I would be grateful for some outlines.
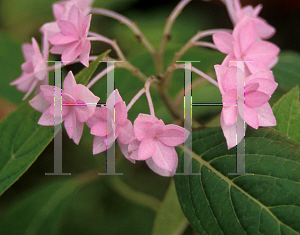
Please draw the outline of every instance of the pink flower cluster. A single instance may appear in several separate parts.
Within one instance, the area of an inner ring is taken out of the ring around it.
[[[216,65],[215,69],[217,76],[219,88],[223,97],[223,104],[237,104],[238,107],[234,106],[223,106],[221,117],[221,126],[227,141],[228,148],[235,147],[243,138],[236,139],[236,122],[240,116],[247,124],[256,129],[260,126],[272,126],[276,125],[276,121],[268,101],[275,90],[277,85],[270,70],[277,62],[278,58],[277,56],[280,50],[275,44],[262,40],[271,37],[276,30],[264,20],[258,16],[261,9],[261,4],[255,8],[248,6],[242,8],[238,0],[234,0],[235,11],[233,12],[235,21],[233,22],[235,26],[232,34],[225,32],[220,32],[213,35],[213,39],[214,43],[219,50],[227,55],[221,65]],[[244,76],[237,76],[241,71],[236,67],[230,65],[229,61],[244,61],[245,67]],[[237,79],[244,79],[244,94],[237,94]],[[244,96],[245,103],[241,102],[241,96]],[[244,105],[244,109],[240,108]]]
[[[50,52],[54,54],[61,54],[63,63],[67,64],[74,61],[78,56],[81,63],[86,66],[89,66],[89,57],[91,46],[90,42],[87,38],[90,26],[91,19],[91,15],[86,16],[90,11],[93,0],[72,0],[55,3],[53,6],[53,13],[56,21],[44,24],[40,29],[43,34],[43,52],[42,54],[36,41],[33,37],[32,40],[32,45],[25,43],[22,48],[26,61],[22,66],[22,75],[11,83],[11,85],[17,85],[17,89],[26,93],[23,99],[27,98],[36,87],[36,94],[40,91],[39,86],[48,84],[48,71],[47,62]],[[49,50],[49,48],[49,41],[54,46]]]

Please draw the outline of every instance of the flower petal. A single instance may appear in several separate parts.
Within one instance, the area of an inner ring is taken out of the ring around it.
[[[122,101],[115,104],[115,120],[116,124],[120,126],[125,124],[125,123],[127,120],[127,112],[126,105],[124,101]]]
[[[84,123],[79,121],[76,118],[76,128],[74,133],[72,137],[73,141],[78,145],[80,141],[83,131]]]
[[[156,146],[155,141],[151,138],[146,138],[148,139],[144,139],[139,146],[138,153],[138,159],[135,160],[145,160],[153,155],[156,150]]]
[[[73,37],[74,38],[78,40],[80,39],[80,35],[78,30],[74,24],[69,21],[65,20],[60,20],[57,22],[62,34],[62,35],[67,36]]]
[[[86,39],[83,45],[82,50],[80,56],[80,61],[84,66],[88,67],[89,65],[89,57],[91,48],[91,44],[89,40],[87,39]]]
[[[258,118],[258,116],[255,110],[252,108],[246,105],[244,107],[244,119],[247,124],[253,128],[257,129],[259,125]],[[241,113],[241,109],[238,109],[239,111],[240,116],[243,117],[243,115]]]
[[[227,70],[227,66],[221,65],[216,65],[214,66],[216,74],[216,75],[218,82],[219,88],[222,95],[226,93],[225,92],[223,88],[223,79]]]
[[[71,43],[77,42],[79,39],[78,37],[67,35],[69,36],[66,36],[61,33],[59,33],[52,35],[49,39],[50,43],[56,46],[60,46],[62,47],[67,46]]]
[[[72,71],[69,71],[67,75],[64,80],[63,84],[64,92],[74,97],[74,96],[73,92],[77,84],[73,74]]]
[[[119,140],[118,138],[118,143],[121,151],[124,156],[133,163],[135,163],[135,160],[130,158],[128,154],[128,144],[122,144]]]
[[[276,126],[276,120],[274,114],[273,114],[271,106],[270,107],[269,103],[265,103],[265,104],[259,107],[254,107],[254,109],[257,113],[258,117],[259,126]]]
[[[128,148],[128,156],[130,159],[137,160],[139,159],[138,154],[139,147],[141,142],[135,139],[134,141],[133,139],[133,141],[129,143]]]
[[[81,42],[75,42],[66,47],[62,54],[62,57],[61,57],[63,64],[69,64],[67,63],[71,62],[77,58],[80,54],[82,50],[82,47]]]
[[[127,120],[123,125],[119,126],[118,127],[119,130],[118,141],[124,144],[128,144],[133,141],[135,137],[134,136],[133,128],[132,124],[130,120]]]
[[[74,111],[69,112],[65,117],[65,121],[64,124],[66,130],[69,137],[70,138],[72,138],[76,129],[76,116]]]
[[[154,162],[152,158],[153,157],[146,159],[146,163],[151,170],[156,173],[162,176],[169,177],[174,176],[178,165],[178,157],[175,157],[175,161],[173,167],[171,171],[168,171],[158,167]]]
[[[241,48],[241,51],[244,52],[255,42],[256,38],[256,33],[254,25],[254,22],[251,20],[250,20],[241,27],[239,35],[239,40]]]
[[[106,151],[106,140],[105,142],[106,137],[95,136],[93,142],[93,153],[94,155],[100,153],[104,151]]]
[[[223,53],[228,54],[233,51],[233,43],[234,39],[232,35],[228,33],[224,32],[220,32],[213,35],[213,41],[217,48]]]
[[[39,93],[39,94],[34,97],[34,98],[29,101],[29,104],[36,110],[40,112],[44,112],[50,105],[44,98],[42,94],[43,93]]]
[[[97,136],[106,136],[107,134],[107,123],[105,122],[99,122],[94,125],[93,126],[91,129],[91,134]]]
[[[271,97],[263,92],[259,91],[250,91],[245,94],[245,104],[249,107],[254,108],[252,107],[257,107],[261,106],[267,102],[270,98]]]
[[[189,133],[186,129],[174,124],[168,124],[170,125],[166,125],[164,129],[164,132],[158,135],[158,140],[162,142],[164,144],[168,146],[177,146],[185,142],[185,141],[188,137]]]
[[[152,158],[154,162],[158,167],[168,171],[170,171],[172,170],[175,163],[175,158],[178,157],[174,147],[170,146],[168,146],[159,141],[155,141],[156,147],[155,151],[152,156]]]

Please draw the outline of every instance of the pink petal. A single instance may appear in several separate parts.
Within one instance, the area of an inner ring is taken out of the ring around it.
[[[93,142],[93,153],[94,155],[100,153],[104,151],[106,151],[106,144],[105,139],[107,138],[100,136],[102,137],[98,136],[95,136]]]
[[[170,146],[168,146],[159,141],[155,141],[156,147],[155,151],[152,156],[152,158],[154,162],[158,167],[168,171],[170,171],[172,170],[175,163],[175,159],[178,157],[174,147]]]
[[[70,10],[68,17],[68,21],[69,21],[78,28],[78,25],[79,25],[80,21],[79,22],[80,13],[82,14],[80,10],[77,6],[73,5]],[[79,29],[78,29],[78,33],[80,32]]]
[[[168,124],[170,125],[166,125],[164,129],[164,132],[158,135],[158,140],[162,142],[164,144],[168,146],[177,146],[184,143],[185,141],[188,137],[189,133],[186,129],[174,124]]]
[[[226,125],[232,125],[236,123],[237,113],[237,107],[235,106],[226,106],[228,107],[223,107],[222,111],[224,123]]]
[[[105,119],[102,115],[102,113],[101,109],[103,108],[107,108],[104,106],[100,107],[102,108],[96,107],[96,108],[94,113],[92,117],[87,120],[86,123],[90,129],[91,128],[96,124],[96,123],[101,121],[102,122],[106,122],[106,117]]]
[[[65,47],[53,46],[50,50],[51,53],[54,54],[62,54],[65,49]]]
[[[119,130],[118,141],[124,144],[128,144],[134,140],[135,139],[134,135],[133,128],[131,121],[127,120],[123,125],[119,126],[118,127]]]
[[[29,104],[36,110],[40,112],[44,112],[50,105],[43,97],[42,93],[37,94],[34,98],[29,101]]]
[[[80,42],[75,42],[73,43],[67,47],[65,49],[62,54],[62,60],[64,64],[69,64],[67,63],[71,62],[77,58],[80,54],[82,50],[82,47]]]
[[[125,102],[123,101],[124,102],[119,102],[115,104],[115,120],[116,124],[120,126],[125,124],[127,120],[127,111]]]
[[[228,54],[233,51],[233,45],[232,43],[234,40],[233,36],[230,34],[225,32],[221,32],[213,35],[213,41],[217,48],[223,53]]]
[[[76,143],[78,145],[80,141],[83,131],[84,123],[77,120],[76,121],[76,128],[74,133],[72,137],[72,138],[75,144]]]
[[[265,64],[264,63],[260,63],[260,61],[256,61],[258,60],[254,61],[245,61],[245,65],[248,67],[249,71],[253,74],[259,72],[265,71],[269,71],[269,67]]]
[[[47,23],[43,25],[40,29],[40,30],[44,35],[47,40],[53,35],[60,32],[60,30],[58,26],[57,22],[49,22],[51,23]]]
[[[83,31],[81,35],[85,36],[86,38],[87,36],[89,31],[91,19],[92,15],[91,14],[89,15],[84,19],[83,26]]]
[[[267,72],[262,72],[256,73],[250,76],[246,79],[246,84],[258,83],[259,84],[258,91],[261,91],[271,96],[276,89],[278,85],[274,80],[274,78],[271,71],[265,71]],[[272,76],[268,77],[268,74]],[[246,87],[247,89],[247,84]]]
[[[118,143],[122,153],[125,157],[133,163],[135,163],[135,160],[130,158],[128,154],[128,144],[122,144],[119,140],[118,138]]]
[[[26,60],[31,60],[31,58],[32,58],[34,54],[34,50],[31,44],[27,43],[24,43],[22,46],[22,48],[23,54]]]
[[[21,99],[23,100],[27,99],[28,95],[29,96],[36,86],[38,82],[37,80],[33,80],[33,81],[30,86],[28,90],[27,91],[27,92],[23,98]]]
[[[227,67],[223,65],[216,65],[214,66],[216,74],[216,75],[218,82],[219,88],[222,95],[226,93],[225,92],[223,88],[222,82],[228,67]]]
[[[128,156],[130,159],[137,160],[139,159],[138,154],[139,147],[141,142],[135,139],[133,141],[129,143],[128,148]]]
[[[97,136],[106,136],[107,134],[107,123],[105,122],[99,122],[94,125],[93,126],[91,129],[91,134]]]
[[[252,91],[256,91],[258,89],[259,85],[259,83],[257,82],[252,82],[254,83],[249,83],[246,85],[245,86],[245,92],[244,90],[245,94],[248,92]]]
[[[64,92],[70,95],[70,96],[74,96],[73,92],[77,84],[73,74],[72,71],[69,71],[67,75],[64,80],[63,84]]]
[[[69,112],[65,117],[65,120],[64,125],[66,130],[69,137],[69,138],[73,138],[71,137],[73,136],[76,129],[76,116],[74,111]]]
[[[275,58],[278,54],[280,50],[279,47],[272,43],[264,41],[258,41],[254,43],[245,51],[245,54],[244,59],[247,60],[252,60],[255,62],[257,62],[262,63],[266,65]]]
[[[271,97],[263,92],[259,91],[250,91],[245,94],[245,104],[250,107],[253,108],[253,107],[257,107],[261,106],[267,102],[270,98]]]
[[[89,65],[89,57],[91,48],[91,44],[89,40],[87,39],[86,39],[83,45],[82,51],[80,55],[80,61],[84,66],[88,67]]]
[[[235,89],[237,89],[237,79],[244,79],[243,76],[242,72],[235,66],[229,66],[224,76],[222,84],[223,84],[224,91],[227,92],[230,90]]]
[[[62,95],[62,90],[58,87],[56,87],[48,85],[42,85],[40,88],[44,98],[47,102],[51,104],[54,103],[54,94],[56,89],[58,89]]]
[[[66,36],[61,33],[58,33],[53,35],[49,38],[50,43],[57,46],[61,46],[62,47],[67,46],[71,43],[77,42],[80,39],[76,37],[72,35],[73,36]]]
[[[85,86],[81,84],[78,84],[76,87],[74,94],[74,98],[78,101],[80,100],[87,104],[89,106],[87,106],[91,117],[94,114],[97,103],[100,99],[100,98],[96,96]]]
[[[78,41],[80,38],[81,33],[80,35],[78,31],[78,30],[74,24],[69,21],[65,20],[60,20],[57,22],[62,34],[62,35],[67,36],[69,36],[77,39]]]
[[[241,47],[241,51],[244,52],[254,43],[256,38],[256,34],[254,26],[254,22],[251,20],[244,24],[240,31],[240,42],[239,40]]]
[[[34,70],[34,68],[31,60],[30,60],[26,62],[24,62],[21,66],[22,70],[27,73],[32,73]]]
[[[76,105],[74,107],[74,112],[75,110],[76,117],[80,122],[84,122],[88,120],[88,119],[94,114],[90,112],[88,108],[87,104],[83,103],[85,102],[80,102],[80,100],[78,100]]]
[[[38,122],[39,125],[48,126],[54,126],[54,116],[52,115],[46,111],[44,111]]]
[[[120,102],[124,102],[122,98],[119,93],[118,89],[115,89],[109,96],[106,103],[107,103],[107,107],[112,107],[116,104]]]
[[[152,124],[156,123],[158,120],[155,116],[151,115],[147,115],[147,114],[140,113],[136,119],[135,118],[134,125],[135,125],[141,122],[148,122]]]
[[[139,146],[138,153],[138,159],[135,160],[145,160],[153,155],[156,150],[156,145],[155,141],[151,138],[147,138],[149,139],[144,139]]]
[[[175,173],[178,165],[178,155],[177,157],[176,155],[175,160],[173,167],[171,171],[168,171],[158,167],[154,162],[151,156],[151,158],[146,159],[146,163],[151,170],[156,173],[162,176],[169,177],[174,176]]]
[[[276,126],[276,120],[272,111],[272,109],[269,104],[270,103],[265,103],[265,104],[259,107],[254,107],[254,109],[257,113],[258,117],[259,126]]]
[[[264,20],[260,18],[256,18],[255,20],[254,18],[255,29],[258,36],[262,38],[267,39],[271,37],[275,34],[275,30],[276,31],[274,27],[270,25]]]
[[[220,121],[223,132],[226,139],[227,144],[228,148],[229,149],[237,145],[243,138],[243,136],[241,135],[239,135],[239,139],[237,139],[237,135],[236,124],[229,125],[225,125],[223,118],[222,112],[221,115]],[[239,117],[237,120],[239,126],[240,125],[244,125],[244,121]]]
[[[255,110],[252,108],[246,105],[244,107],[244,119],[247,124],[252,127],[252,128],[257,129],[259,125],[258,120],[258,116]],[[239,110],[239,114],[242,116],[243,116],[240,112],[240,108]]]

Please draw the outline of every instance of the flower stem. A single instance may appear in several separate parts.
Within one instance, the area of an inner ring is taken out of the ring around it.
[[[144,87],[135,95],[127,106],[127,113],[133,105],[140,97],[145,91],[145,88]]]
[[[236,12],[234,8],[233,0],[222,0],[222,1],[226,6],[229,16],[233,24],[234,25],[235,25],[237,21],[237,17]]]
[[[113,11],[101,8],[92,8],[91,11],[92,14],[97,14],[109,17],[117,20],[121,23],[125,24],[134,34],[135,36],[142,45],[144,45],[147,50],[152,54],[156,51],[155,50],[152,45],[147,39],[138,27],[135,22],[132,21],[126,17]]]
[[[206,47],[211,48],[217,50],[218,50],[216,46],[215,45],[215,44],[207,42],[196,42],[192,45],[195,46]]]
[[[87,88],[90,89],[91,85],[92,86],[101,78],[106,74],[115,68],[113,67],[115,66],[111,66],[107,68],[106,68],[99,73],[87,84]]]
[[[152,100],[149,89],[150,86],[152,81],[153,81],[155,77],[150,77],[146,82],[144,86],[147,99],[149,105],[150,113],[153,116],[155,116],[154,108]]]
[[[94,37],[89,37],[87,38],[91,41],[99,41],[104,42],[112,46],[116,52],[120,60],[125,61],[126,59],[124,55],[118,45],[115,40],[112,40],[101,35],[95,33],[89,32],[89,35],[91,35]]]

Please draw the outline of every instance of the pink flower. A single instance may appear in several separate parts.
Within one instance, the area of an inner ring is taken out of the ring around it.
[[[40,30],[43,34],[47,34],[48,35],[47,39],[54,34],[61,32],[57,23],[58,20],[68,20],[68,18],[71,8],[74,6],[78,7],[82,12],[85,18],[85,16],[87,16],[91,9],[91,6],[94,0],[71,0],[69,1],[64,1],[58,2],[53,4],[53,11],[54,17],[56,21],[54,22],[50,22],[43,25]]]
[[[170,176],[174,175],[177,167],[178,161],[178,157],[174,147],[184,143],[188,136],[189,132],[183,128],[179,126],[173,124],[165,125],[162,120],[158,120],[155,116],[143,114],[139,114],[139,115],[134,122],[134,132],[136,140],[130,143],[128,147],[128,153],[130,158],[136,160],[146,160],[147,165],[155,172],[161,175],[166,176]]]
[[[26,93],[23,100],[27,98],[31,93],[36,86],[38,90],[40,85],[48,84],[48,74],[46,61],[41,53],[38,45],[36,40],[32,37],[32,45],[28,43],[23,44],[22,49],[26,62],[23,63],[21,67],[23,71],[22,75],[14,81],[9,84],[12,85],[17,85],[17,89],[21,91]]]
[[[91,15],[88,15],[85,19],[83,14],[79,8],[73,5],[69,13],[67,20],[58,20],[57,24],[60,30],[60,32],[53,35],[49,38],[50,43],[55,46],[51,48],[50,52],[54,54],[62,54],[62,60],[64,64],[66,64],[74,60],[79,56],[80,58],[80,62],[86,66],[90,65],[89,64],[89,55],[91,47],[90,41],[87,38],[88,33],[91,19]]]
[[[251,20],[253,21],[255,30],[258,37],[266,39],[269,38],[274,35],[275,31],[275,28],[268,24],[263,18],[259,17],[258,16],[262,8],[262,4],[258,5],[254,8],[252,8],[254,7],[249,5],[243,8],[242,8],[239,0],[235,0],[234,3],[237,21],[236,23],[235,21],[235,25],[239,24],[242,25],[248,21]]]
[[[213,40],[217,48],[223,53],[228,54],[221,65],[229,66],[229,60],[244,60],[246,65],[247,73],[253,73],[261,71],[269,71],[277,62],[277,56],[280,50],[275,44],[257,39],[253,21],[249,21],[241,27],[236,26],[234,30],[232,35],[228,33],[224,32],[217,33],[213,35]],[[238,31],[235,29],[239,29]]]
[[[127,115],[126,104],[122,99],[117,89],[108,97],[107,103],[107,107],[103,106],[100,108],[96,108],[95,114],[86,122],[91,129],[91,134],[95,135],[93,146],[93,154],[96,154],[105,151],[112,146],[113,142],[117,139],[120,147],[123,154],[128,158],[127,150],[127,146],[130,142],[134,140],[133,128],[131,121],[127,119]],[[111,109],[108,107],[114,107],[115,110]],[[114,120],[114,112],[115,114],[115,123]],[[115,129],[115,136],[113,130],[113,129]],[[112,103],[115,102],[115,105]]]
[[[222,95],[222,100],[223,104],[238,104],[238,106],[223,106],[221,114],[221,124],[227,143],[229,149],[241,141],[242,137],[236,142],[236,121],[243,120],[252,127],[256,129],[260,126],[276,126],[276,120],[268,101],[278,85],[275,81],[271,71],[267,71],[259,72],[245,78],[245,85],[244,92],[237,94],[237,72],[243,75],[241,70],[234,66],[227,67],[222,65],[215,65],[215,69],[219,85],[219,88]],[[245,103],[241,102],[244,95]],[[241,111],[244,110],[244,113]]]
[[[48,85],[41,86],[41,92],[36,96],[29,102],[32,107],[38,111],[43,113],[38,122],[38,124],[46,126],[50,126],[59,124],[64,121],[64,125],[66,129],[68,135],[77,145],[81,138],[84,124],[95,112],[96,105],[100,98],[95,96],[88,88],[81,84],[77,84],[71,70],[66,77],[63,83],[64,90],[61,90],[60,88]],[[54,102],[54,93],[55,89],[59,89],[61,92],[62,102],[63,104],[61,113],[55,113]],[[61,116],[61,119],[57,120],[58,119],[54,117]]]

